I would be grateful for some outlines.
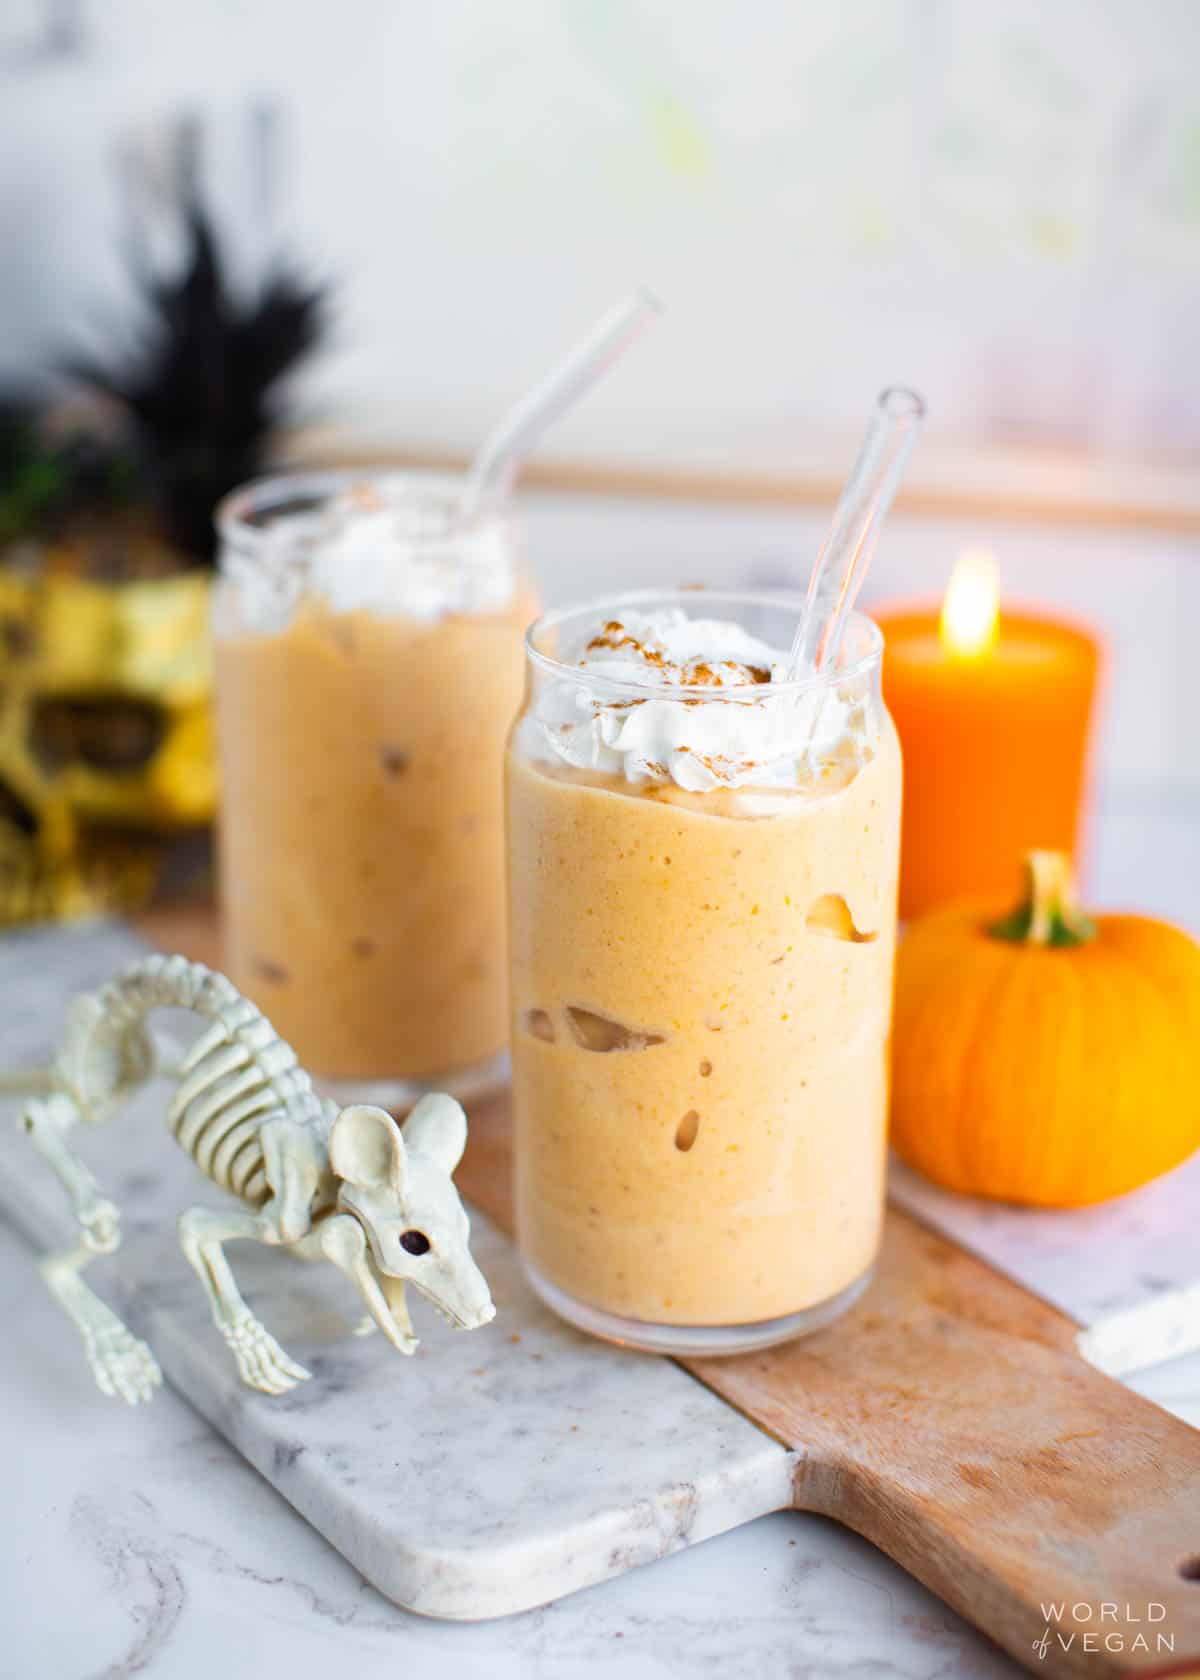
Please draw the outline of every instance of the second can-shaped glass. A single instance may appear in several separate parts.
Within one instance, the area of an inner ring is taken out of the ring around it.
[[[221,866],[227,969],[338,1097],[401,1104],[431,1087],[468,1094],[500,1076],[507,1030],[502,807],[503,740],[521,692],[523,632],[534,612],[507,520],[495,516],[461,529],[455,522],[459,485],[426,475],[331,475],[284,476],[237,492],[220,510],[222,576],[215,604],[215,662],[222,783]]]
[[[854,1300],[870,1275],[881,1233],[900,804],[899,747],[880,697],[881,636],[866,619],[851,620],[835,673],[789,683],[785,657],[802,600],[704,591],[623,597],[545,616],[528,634],[526,702],[510,743],[507,777],[518,1237],[530,1280],[551,1306],[580,1327],[648,1350],[724,1354],[781,1340],[825,1324]]]

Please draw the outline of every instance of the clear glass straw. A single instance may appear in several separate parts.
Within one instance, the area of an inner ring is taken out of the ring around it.
[[[789,658],[789,678],[797,681],[807,672],[833,668],[846,622],[863,583],[881,527],[894,498],[925,415],[925,405],[918,393],[902,387],[890,387],[880,394],[872,422],[811,574],[804,612],[797,627]]]
[[[621,356],[663,307],[644,286],[610,309],[572,349],[535,387],[512,407],[482,445],[470,467],[459,511],[462,522],[467,523],[507,494],[523,462],[547,428],[574,406]]]

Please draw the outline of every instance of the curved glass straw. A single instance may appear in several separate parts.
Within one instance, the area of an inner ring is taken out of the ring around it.
[[[793,641],[788,664],[789,677],[795,681],[807,670],[820,671],[834,666],[844,627],[864,580],[882,524],[894,498],[925,415],[924,400],[913,390],[892,386],[880,394],[872,422],[811,574],[804,611]]]
[[[575,404],[619,358],[663,307],[644,286],[607,312],[581,341],[531,390],[512,407],[481,446],[470,467],[458,512],[464,524],[507,494],[522,463],[547,428]]]

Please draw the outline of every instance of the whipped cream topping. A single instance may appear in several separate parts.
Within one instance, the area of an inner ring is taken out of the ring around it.
[[[355,483],[314,511],[282,515],[262,529],[260,555],[265,564],[240,569],[246,615],[255,626],[270,629],[302,593],[314,594],[340,613],[361,610],[433,621],[451,613],[483,613],[502,610],[513,597],[516,581],[505,522],[495,517],[464,529],[455,526],[456,490],[452,480],[423,479]]]
[[[692,793],[744,786],[791,788],[809,783],[831,757],[870,753],[862,696],[845,694],[834,683],[806,692],[771,690],[786,681],[788,655],[757,640],[736,623],[688,616],[682,608],[663,608],[650,613],[631,611],[596,623],[559,657],[580,671],[580,680],[565,676],[547,683],[521,730],[524,747],[538,756],[561,760],[574,767],[616,775],[634,783],[672,783]],[[657,691],[651,694],[616,694],[588,681],[589,676]]]

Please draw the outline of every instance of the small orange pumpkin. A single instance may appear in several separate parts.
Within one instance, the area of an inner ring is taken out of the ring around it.
[[[1026,897],[1002,920],[971,907],[952,907],[919,920],[908,932],[898,954],[893,1059],[892,1138],[900,1157],[936,1182],[956,1191],[1035,1206],[1074,1207],[1121,1195],[1179,1164],[1200,1145],[1200,946],[1176,927],[1136,915],[1084,916],[1075,903],[1068,861],[1058,853],[1030,854]]]

